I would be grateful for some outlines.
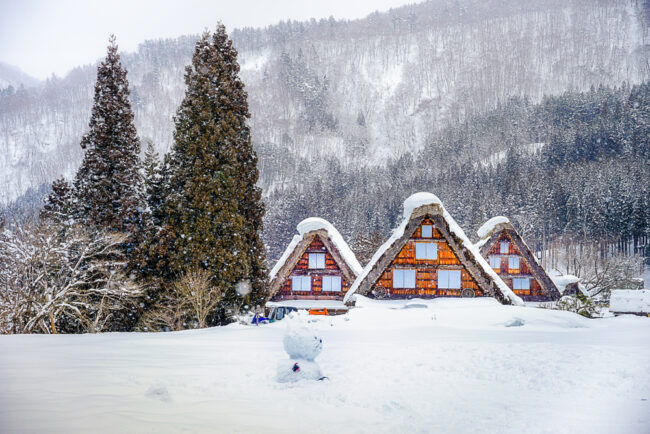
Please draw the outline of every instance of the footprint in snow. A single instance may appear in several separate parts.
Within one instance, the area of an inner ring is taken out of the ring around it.
[[[171,396],[168,390],[165,386],[161,385],[151,385],[145,393],[145,396],[149,398],[158,400],[162,402],[171,402]]]
[[[518,318],[514,318],[513,320],[508,323],[505,324],[505,327],[518,327],[523,326],[525,322],[522,319]]]

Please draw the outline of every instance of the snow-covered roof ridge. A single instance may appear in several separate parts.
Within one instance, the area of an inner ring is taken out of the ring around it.
[[[499,224],[506,224],[511,222],[507,217],[503,216],[495,216],[488,220],[478,229],[477,233],[480,239],[487,238],[494,230]]]
[[[404,218],[409,219],[411,216],[414,210],[420,207],[428,205],[437,205],[442,207],[443,205],[439,198],[435,195],[431,193],[427,192],[419,192],[413,194],[406,199],[403,204],[403,214]]]
[[[553,275],[549,274],[549,277],[558,290],[560,295],[564,295],[569,285],[577,283],[577,288],[583,295],[588,296],[590,295],[582,283],[580,278],[574,275],[567,274],[565,275]]]
[[[287,260],[298,244],[308,233],[319,230],[326,231],[328,238],[334,245],[343,259],[354,273],[355,275],[359,275],[362,271],[362,267],[354,254],[339,232],[331,223],[324,219],[317,217],[309,217],[300,222],[297,226],[297,230],[300,235],[295,235],[285,251],[270,272],[270,280],[274,279],[278,272],[285,264]]]
[[[471,242],[462,229],[445,209],[443,204],[437,196],[431,193],[425,192],[420,192],[412,195],[404,201],[404,218],[398,227],[394,229],[391,236],[377,251],[359,275],[350,289],[345,295],[344,302],[348,302],[371,271],[392,245],[404,236],[404,232],[409,222],[413,216],[416,210],[422,207],[429,206],[432,212],[439,213],[446,222],[450,230],[461,242],[463,246],[474,258],[473,258],[481,268],[495,283],[503,295],[515,305],[524,305],[522,299],[515,294],[501,279],[482,256],[476,246]]]
[[[324,230],[328,233],[328,238],[332,241],[343,258],[356,275],[360,274],[363,268],[350,248],[336,228],[326,220],[318,217],[310,217],[300,222],[297,226],[298,232],[303,236],[308,233],[317,230]]]

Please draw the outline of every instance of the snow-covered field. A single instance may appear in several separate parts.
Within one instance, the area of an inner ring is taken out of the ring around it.
[[[288,321],[255,327],[239,325],[194,331],[161,334],[45,335],[0,336],[0,432],[255,432],[259,433],[292,432],[496,432],[565,432],[650,433],[650,319],[630,316],[590,320],[569,313],[524,307],[501,306],[492,299],[457,300],[443,298],[432,302],[380,303],[361,300],[363,306],[338,317],[309,317],[323,340],[323,353],[316,359],[328,381],[281,384],[275,381],[277,361],[287,357],[281,343]]]

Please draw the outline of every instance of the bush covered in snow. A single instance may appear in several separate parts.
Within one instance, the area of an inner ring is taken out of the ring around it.
[[[572,312],[576,313],[588,318],[592,318],[597,315],[598,309],[595,303],[591,297],[579,296],[569,295],[571,296],[564,296],[559,299],[557,303],[557,308],[561,310]]]

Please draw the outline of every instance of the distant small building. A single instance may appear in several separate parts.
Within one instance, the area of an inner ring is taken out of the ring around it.
[[[480,240],[476,245],[480,250],[482,256],[488,261],[490,266],[515,293],[526,301],[554,301],[560,298],[560,292],[511,223],[508,218],[500,216],[488,220],[478,231]]]
[[[298,235],[294,236],[287,248],[270,273],[270,282],[268,307],[287,307],[305,309],[326,309],[330,313],[338,313],[348,309],[342,302],[344,296],[362,269],[354,254],[337,230],[326,220],[318,218],[307,218],[297,225]]]
[[[645,316],[650,316],[650,290],[626,290],[616,289],[618,290],[611,290],[610,305],[609,311],[615,314],[631,314]]]
[[[380,247],[345,296],[345,303],[350,305],[354,303],[354,294],[380,299],[430,298],[441,297],[474,297],[486,296],[493,297],[504,304],[523,304],[522,300],[516,296],[490,267],[467,237],[463,231],[445,209],[441,201],[432,193],[416,193],[404,201],[404,220],[393,232],[392,236]]]

